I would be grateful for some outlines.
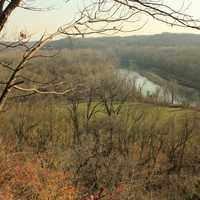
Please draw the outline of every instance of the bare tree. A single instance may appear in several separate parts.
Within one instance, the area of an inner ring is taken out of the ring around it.
[[[0,32],[1,32],[4,26],[12,12],[19,6],[22,1],[23,0],[13,0],[8,3],[6,0],[1,0],[0,3]]]
[[[67,35],[73,35],[75,36],[80,35],[84,36],[85,34],[108,33],[130,32],[139,30],[147,23],[142,20],[141,16],[149,16],[156,20],[167,24],[173,26],[187,27],[199,30],[200,28],[199,19],[197,19],[186,12],[188,6],[184,0],[179,9],[175,9],[162,1],[162,0],[155,1],[149,0],[114,0],[110,1],[106,0],[96,0],[89,3],[81,10],[80,14],[80,18],[77,22],[76,26],[73,27],[72,32],[67,32],[61,27],[59,31]]]

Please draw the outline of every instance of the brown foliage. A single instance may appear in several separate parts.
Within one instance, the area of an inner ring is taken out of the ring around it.
[[[59,200],[63,199],[70,200],[76,199],[75,198],[76,189],[70,185],[69,174],[64,172],[60,170],[50,169],[42,167],[41,162],[38,158],[27,159],[25,154],[21,153],[17,154],[7,154],[5,158],[1,160],[0,167],[0,199],[5,200],[50,200]]]

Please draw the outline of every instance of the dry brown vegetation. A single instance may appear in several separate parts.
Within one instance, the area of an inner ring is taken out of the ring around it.
[[[162,107],[151,104],[141,103],[146,101],[135,87],[134,83],[123,79],[116,71],[117,60],[110,55],[105,56],[102,52],[93,52],[89,50],[74,50],[69,52],[63,52],[56,58],[48,58],[35,61],[26,73],[31,75],[42,69],[46,76],[47,81],[51,79],[59,79],[59,75],[64,76],[66,84],[73,83],[77,88],[69,94],[60,96],[52,95],[44,95],[25,96],[20,92],[13,93],[6,105],[5,110],[0,113],[0,160],[0,199],[27,200],[37,199],[42,200],[72,199],[89,200],[95,199],[116,200],[132,199],[195,200],[200,198],[200,181],[199,176],[200,168],[200,156],[199,113],[193,110]],[[28,80],[23,85],[28,86]]]

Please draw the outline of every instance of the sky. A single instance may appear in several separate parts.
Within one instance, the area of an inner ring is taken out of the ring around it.
[[[18,8],[12,15],[9,19],[9,21],[6,26],[4,31],[6,34],[6,39],[16,40],[20,31],[33,35],[33,39],[35,39],[45,32],[50,33],[56,31],[59,26],[65,24],[77,16],[77,13],[81,6],[81,2],[85,0],[72,0],[68,3],[64,3],[63,4],[64,0],[36,0],[33,6],[40,5],[40,7],[50,7],[55,8],[49,11],[38,12],[36,11],[30,11]],[[199,33],[200,31],[196,31],[192,29],[184,28],[172,27],[168,25],[156,21],[148,17],[148,23],[140,30],[133,33],[129,33],[129,35],[135,35],[158,34],[163,32],[178,33],[183,33],[181,32],[190,33]],[[200,6],[200,0],[185,0],[185,5],[190,5],[186,12],[196,17],[196,18],[200,18],[200,14],[199,10]],[[181,7],[183,0],[163,0],[166,4],[171,6],[176,9],[178,9]],[[147,20],[147,17],[141,17],[141,24]],[[134,29],[135,24],[131,24]]]

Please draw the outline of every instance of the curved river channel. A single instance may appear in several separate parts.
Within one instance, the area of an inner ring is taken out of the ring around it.
[[[132,70],[120,69],[119,68],[120,74],[121,74],[123,78],[124,77],[128,80],[135,80],[136,87],[139,89],[140,88],[141,88],[141,92],[145,95],[149,94],[153,94],[156,93],[157,90],[162,90],[162,88],[158,85],[154,83],[145,77],[141,75],[137,72]]]

